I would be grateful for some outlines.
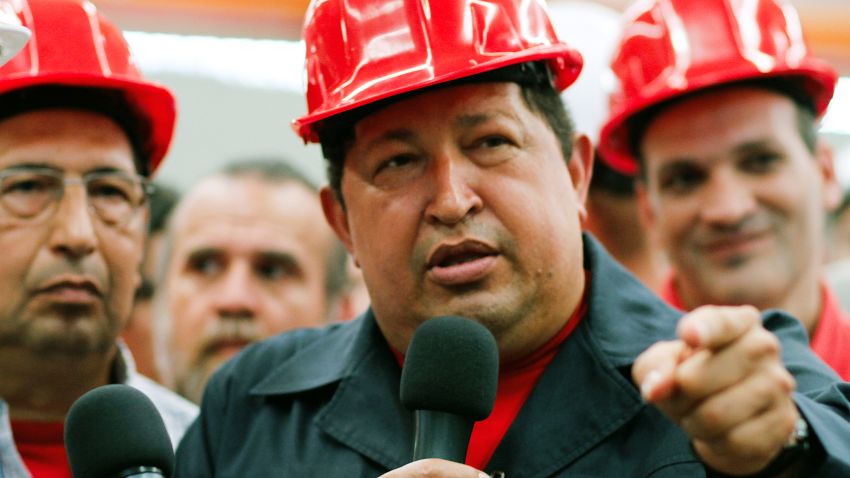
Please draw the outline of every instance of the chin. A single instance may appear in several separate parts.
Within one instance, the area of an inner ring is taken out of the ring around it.
[[[77,330],[69,331],[58,334],[35,334],[28,337],[25,343],[29,349],[47,355],[60,355],[70,357],[85,357],[100,354],[104,354],[111,350],[115,343],[115,337],[109,337],[104,334],[93,334]]]

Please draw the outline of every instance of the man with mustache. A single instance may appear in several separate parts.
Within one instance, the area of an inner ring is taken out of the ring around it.
[[[247,345],[289,329],[324,325],[338,317],[340,307],[346,307],[342,292],[346,280],[347,253],[322,218],[317,189],[308,178],[279,159],[236,162],[194,186],[179,203],[170,220],[163,244],[165,262],[155,300],[156,332],[160,372],[164,382],[192,401],[199,402],[209,375],[221,364]]]
[[[169,145],[175,117],[174,98],[168,90],[139,76],[120,31],[102,17],[90,3],[73,0],[32,0],[14,3],[19,20],[33,31],[31,40],[23,50],[0,69],[0,311],[0,477],[71,477],[63,442],[63,420],[72,403],[90,389],[110,383],[126,383],[145,392],[158,408],[175,445],[197,411],[191,403],[136,373],[131,358],[116,341],[130,314],[137,286],[147,217],[147,177],[158,167]]]
[[[371,310],[350,323],[286,334],[251,347],[223,366],[209,382],[199,417],[178,450],[177,476],[286,476],[483,477],[487,474],[511,477],[695,477],[737,475],[832,477],[850,474],[850,389],[809,351],[799,322],[784,313],[761,315],[752,307],[704,307],[684,316],[672,309],[610,258],[592,237],[581,233],[594,150],[586,135],[574,134],[559,93],[579,75],[582,56],[555,36],[541,1],[348,0],[312,2],[305,27],[308,114],[295,121],[296,130],[306,141],[321,141],[331,184],[320,193],[325,217],[361,267],[371,300]],[[414,416],[399,402],[399,383],[407,347],[418,326],[442,315],[459,315],[485,326],[497,340],[500,363],[499,382],[492,414],[474,425],[464,465],[432,458],[412,462]]]
[[[761,0],[750,6],[721,0],[658,0],[633,11],[612,64],[622,89],[614,96],[611,118],[603,130],[600,145],[604,157],[621,170],[638,171],[640,212],[644,223],[664,247],[674,271],[661,287],[661,294],[670,303],[687,311],[706,304],[729,305],[751,304],[760,309],[778,308],[787,310],[805,325],[814,351],[846,380],[850,379],[850,322],[823,278],[826,212],[838,206],[841,196],[829,148],[817,134],[818,120],[829,104],[837,79],[832,67],[808,55],[793,8],[782,0]],[[648,50],[665,52],[659,56],[645,55]],[[664,32],[655,36],[644,35],[649,30]]]

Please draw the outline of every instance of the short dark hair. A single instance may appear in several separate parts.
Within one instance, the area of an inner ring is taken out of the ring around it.
[[[274,184],[290,182],[300,184],[318,195],[319,188],[317,183],[310,179],[300,170],[291,165],[287,159],[279,158],[252,158],[230,162],[225,165],[218,173],[228,178],[237,178],[254,177],[266,182]],[[326,271],[325,290],[328,301],[336,298],[345,288],[348,284],[347,259],[347,251],[339,240],[332,234],[333,244],[326,259]]]
[[[178,190],[168,185],[154,181],[151,185],[149,200],[150,217],[148,227],[148,234],[154,234],[163,231],[166,227],[169,216],[178,202],[180,197]]]
[[[150,152],[146,140],[150,135],[151,124],[131,105],[124,93],[116,89],[111,89],[77,86],[49,84],[16,89],[0,95],[0,122],[13,116],[33,111],[57,108],[83,110],[105,115],[113,120],[126,133],[133,152],[135,166],[138,173],[144,176],[150,176]]]
[[[607,193],[621,198],[634,197],[636,193],[635,188],[635,177],[620,172],[611,167],[607,162],[602,159],[597,148],[594,152],[594,158],[590,186],[590,191],[603,191]]]
[[[566,107],[559,93],[554,86],[551,72],[544,62],[526,62],[506,67],[399,95],[354,109],[324,120],[318,129],[322,151],[326,164],[328,181],[340,204],[345,205],[341,190],[341,185],[345,155],[353,144],[357,122],[366,116],[397,102],[428,91],[463,84],[490,82],[513,82],[519,84],[523,99],[529,109],[545,120],[558,139],[565,161],[569,161],[572,154],[574,127]]]
[[[816,152],[817,142],[816,110],[813,98],[806,93],[801,82],[792,78],[782,77],[766,77],[716,85],[687,94],[676,97],[652,106],[641,112],[629,120],[627,127],[630,132],[628,140],[631,153],[637,159],[639,170],[639,179],[645,179],[645,158],[643,157],[641,145],[647,129],[655,117],[668,108],[685,100],[700,95],[725,89],[738,87],[762,89],[778,93],[791,99],[797,110],[797,126],[800,136],[808,150],[812,153]]]

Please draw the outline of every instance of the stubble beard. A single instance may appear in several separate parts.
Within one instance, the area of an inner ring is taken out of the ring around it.
[[[25,304],[21,308],[0,319],[0,347],[11,347],[24,349],[43,356],[82,357],[107,353],[113,348],[119,331],[118,326],[121,322],[114,313],[101,306],[56,304],[46,306],[37,311],[28,311]]]

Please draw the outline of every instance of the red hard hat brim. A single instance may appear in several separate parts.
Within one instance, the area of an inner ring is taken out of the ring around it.
[[[127,79],[75,73],[48,73],[40,75],[17,78],[11,77],[4,78],[0,85],[0,94],[20,89],[41,85],[62,85],[110,89],[123,92],[134,111],[147,121],[150,132],[147,144],[143,145],[149,155],[149,170],[152,175],[161,163],[167,152],[173,135],[176,118],[176,103],[172,94],[164,87],[148,81],[142,82]]]
[[[394,96],[486,72],[519,63],[548,60],[554,76],[556,90],[562,91],[575,81],[581,71],[583,60],[579,52],[564,44],[557,44],[549,46],[535,48],[500,57],[496,60],[472,66],[465,70],[435,77],[426,81],[408,81],[405,74],[394,77],[392,83],[399,86],[390,86],[363,101],[355,101],[330,108],[319,108],[315,112],[292,121],[292,129],[307,142],[319,142],[317,125],[324,119]]]
[[[677,89],[666,89],[654,94],[647,94],[643,99],[629,103],[628,107],[613,115],[601,131],[599,148],[600,154],[607,164],[622,174],[635,175],[639,172],[638,159],[632,154],[629,122],[650,108],[668,101],[708,89],[750,80],[782,77],[792,79],[799,79],[813,100],[816,116],[821,117],[825,113],[834,92],[838,77],[837,72],[824,62],[811,58],[798,67],[775,70],[765,74],[750,67],[717,72],[721,78],[706,75]]]

